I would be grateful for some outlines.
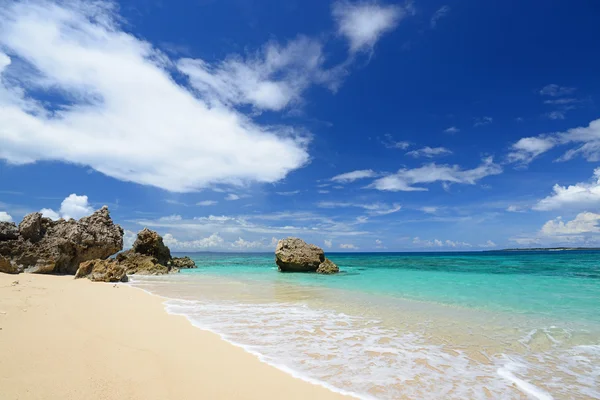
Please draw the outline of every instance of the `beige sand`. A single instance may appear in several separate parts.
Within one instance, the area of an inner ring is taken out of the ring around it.
[[[294,378],[262,362],[242,349],[227,343],[214,334],[193,327],[185,318],[168,315],[164,310],[161,299],[130,287],[96,283],[65,277],[33,275],[8,275],[0,273],[0,399],[120,400],[133,399],[149,400],[226,399],[335,399],[344,397],[323,388]]]

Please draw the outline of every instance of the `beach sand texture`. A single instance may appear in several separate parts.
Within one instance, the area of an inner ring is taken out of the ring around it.
[[[295,378],[260,361],[254,356],[222,340],[215,334],[195,328],[185,318],[167,314],[162,304],[163,299],[126,286],[92,283],[86,280],[74,280],[72,276],[10,275],[0,273],[0,400],[53,399],[151,400],[222,399],[339,399],[347,397]]]

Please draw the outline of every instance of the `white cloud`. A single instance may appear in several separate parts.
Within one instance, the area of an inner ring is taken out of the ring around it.
[[[577,215],[574,220],[569,221],[565,223],[561,217],[546,222],[541,229],[541,234],[550,236],[561,235],[576,235],[594,233],[600,233],[600,214],[589,212],[584,212]]]
[[[355,53],[361,51],[371,51],[382,35],[394,29],[402,19],[411,13],[411,8],[405,9],[396,5],[382,5],[375,2],[363,2],[353,3],[343,1],[336,1],[333,5],[332,13],[337,25],[338,34],[345,37],[349,42],[350,52]]]
[[[451,10],[450,6],[445,5],[441,7],[433,14],[433,15],[430,20],[430,24],[431,28],[435,28],[436,27],[439,20],[447,16],[447,15]]]
[[[201,201],[195,204],[198,206],[210,206],[218,204],[218,202],[213,200],[204,200],[206,201]]]
[[[343,202],[324,201],[317,203],[317,208],[346,208],[350,207],[361,208],[367,210],[367,214],[371,216],[378,216],[391,214],[400,211],[402,207],[400,204],[396,203],[390,205],[383,203],[359,203]]]
[[[324,57],[321,43],[317,40],[301,36],[283,46],[273,42],[266,44],[261,50],[245,59],[240,56],[230,56],[225,60],[213,66],[200,59],[182,59],[177,62],[177,68],[189,77],[191,85],[202,94],[211,104],[232,106],[243,105],[251,105],[257,109],[279,111],[301,100],[301,95],[311,83],[321,83],[336,86],[339,77],[335,70],[327,71],[323,69]]]
[[[485,117],[475,118],[474,125],[474,127],[478,127],[488,125],[492,123],[493,122],[493,118],[488,116],[483,116]]]
[[[465,248],[472,247],[472,245],[466,242],[447,240],[443,241],[438,239],[428,240],[424,240],[418,237],[414,237],[412,241],[413,244],[418,247],[440,247],[461,248]]]
[[[545,96],[558,97],[568,95],[573,93],[577,88],[560,86],[556,84],[549,84],[540,90],[540,95]]]
[[[13,222],[12,216],[6,212],[2,211],[0,211],[0,222]]]
[[[215,248],[221,248],[225,243],[224,239],[217,233],[214,233],[208,237],[189,241],[180,241],[175,238],[172,234],[168,233],[163,236],[163,241],[170,249],[175,251],[180,250],[197,250]]]
[[[378,239],[376,239],[375,242],[375,248],[380,249],[385,249],[388,248],[384,245],[382,240]]]
[[[525,246],[530,246],[541,245],[541,240],[537,238],[531,237],[516,237],[514,238],[510,238],[509,240],[518,244],[518,245]]]
[[[563,120],[565,119],[566,111],[564,110],[554,110],[556,111],[552,111],[545,114],[545,117],[552,120]]]
[[[600,205],[600,168],[596,168],[594,172],[594,177],[591,183],[578,183],[574,185],[566,186],[554,185],[553,189],[553,193],[549,196],[539,201],[533,208],[534,210],[545,211],[565,208],[574,209],[581,209],[586,208],[599,209]]]
[[[418,184],[440,182],[444,184],[454,183],[469,184],[473,185],[479,180],[491,175],[496,175],[502,173],[502,168],[498,165],[494,163],[492,158],[488,157],[483,160],[481,165],[473,169],[467,170],[463,170],[457,165],[437,165],[434,163],[425,165],[419,168],[411,169],[401,169],[397,173],[385,176],[376,180],[367,187],[384,191],[425,191],[429,189],[412,185]]]
[[[419,209],[425,213],[431,214],[435,214],[437,212],[438,208],[439,207],[429,206],[424,206],[426,207],[422,207]]]
[[[77,220],[82,217],[90,215],[94,210],[88,202],[88,197],[84,195],[80,196],[75,194],[71,194],[62,201],[60,209],[57,213],[55,210],[45,208],[40,211],[44,217],[56,220],[63,218],[67,220],[72,218]]]
[[[454,126],[453,126],[444,130],[445,133],[456,133],[460,132],[460,129]]]
[[[325,247],[330,248],[332,248],[333,244],[332,240],[326,240],[328,239],[324,240],[324,243]]]
[[[410,147],[411,143],[407,141],[396,141],[390,134],[386,134],[382,140],[381,138],[381,142],[386,148],[395,149],[399,149],[404,150]]]
[[[43,217],[52,219],[53,220],[58,220],[61,218],[60,214],[55,211],[51,209],[44,208],[40,210],[40,212]]]
[[[320,194],[327,194],[331,192],[328,190],[318,190],[317,192]]]
[[[520,207],[513,205],[509,205],[511,206],[507,207],[506,211],[509,212],[517,213],[521,212],[525,212],[525,210]]]
[[[342,249],[345,249],[356,250],[359,248],[353,244],[341,244],[338,246]]]
[[[225,197],[225,200],[231,201],[235,201],[241,199],[241,196],[231,193]]]
[[[302,191],[298,190],[294,190],[296,191],[279,192],[276,192],[276,194],[284,196],[292,196],[300,193]]]
[[[434,148],[427,146],[426,147],[408,152],[405,154],[417,158],[421,157],[434,158],[432,157],[447,155],[452,154],[452,151],[443,147],[436,147]]]
[[[375,177],[378,174],[374,171],[369,169],[370,170],[358,170],[338,175],[331,178],[331,181],[337,182],[344,183],[354,182],[356,180]]]
[[[171,216],[167,216],[159,218],[159,221],[164,221],[168,222],[173,221],[180,221],[182,220],[182,216],[180,215],[169,215]]]
[[[545,99],[544,104],[555,105],[565,105],[569,104],[578,103],[580,100],[573,98],[560,98],[558,99],[554,99],[546,100]]]
[[[553,148],[557,143],[554,138],[550,137],[538,136],[540,137],[530,137],[522,138],[511,146],[511,151],[508,155],[508,161],[513,163],[526,164],[530,163],[535,158]]]
[[[489,240],[484,244],[480,244],[479,247],[484,248],[490,248],[497,247],[497,244],[490,240]]]
[[[132,248],[134,243],[137,238],[137,234],[134,232],[130,230],[126,230],[124,231],[123,242],[123,246],[124,250]]]
[[[275,182],[308,162],[307,137],[291,127],[260,126],[236,110],[223,106],[209,105],[210,99],[200,99],[175,81],[171,74],[173,61],[149,44],[122,30],[113,3],[80,1],[58,2],[34,0],[25,2],[11,2],[0,9],[0,71],[3,77],[0,87],[0,157],[15,165],[47,160],[66,162],[89,167],[113,178],[180,192],[194,191],[216,183],[241,185],[250,182]],[[51,93],[43,103],[27,96],[31,91]]]

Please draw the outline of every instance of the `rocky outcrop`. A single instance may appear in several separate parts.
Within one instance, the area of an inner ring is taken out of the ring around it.
[[[14,240],[18,239],[18,234],[19,232],[17,227],[15,223],[9,222],[0,222],[0,241],[3,241]]]
[[[127,282],[128,278],[126,274],[126,269],[115,260],[113,258],[108,260],[92,260],[81,263],[76,273],[75,278],[87,278],[95,282]]]
[[[132,250],[135,253],[151,256],[157,259],[158,263],[166,266],[172,258],[169,248],[163,243],[163,238],[156,232],[145,228],[139,232],[136,240],[133,245]]]
[[[0,256],[0,273],[17,274],[20,272],[20,271],[17,266],[11,263],[10,260]]]
[[[27,215],[19,225],[17,239],[0,238],[0,256],[10,261],[11,265],[19,271],[38,273],[75,274],[82,262],[97,259],[105,259],[123,249],[123,229],[118,225],[114,224],[110,216],[108,208],[106,206],[90,215],[82,218],[78,221],[72,220],[67,221],[63,220],[53,221],[37,213]]]
[[[169,273],[169,267],[160,263],[157,258],[151,255],[147,255],[134,252],[133,249],[117,255],[116,260],[125,270],[128,275],[132,275],[136,274],[141,275],[161,275]]]
[[[186,256],[187,257],[173,257],[168,264],[171,268],[184,269],[186,269],[197,268],[195,263],[193,260]]]
[[[328,275],[331,274],[335,274],[339,272],[339,268],[337,265],[327,258],[326,258],[324,262],[320,264],[316,271],[317,273],[322,274]]]
[[[320,266],[324,264],[326,260],[323,250],[317,246],[309,244],[298,238],[287,238],[279,241],[277,245],[275,253],[276,257],[276,262],[280,272],[317,272]],[[331,270],[329,262],[334,265],[330,260],[323,268],[322,271]]]

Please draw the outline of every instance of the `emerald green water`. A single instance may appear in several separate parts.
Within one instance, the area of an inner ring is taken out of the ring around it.
[[[164,305],[169,313],[186,316],[193,325],[216,333],[229,342],[242,347],[262,360],[297,377],[361,399],[600,399],[600,251],[563,251],[520,253],[491,252],[479,253],[380,253],[326,254],[343,272],[333,276],[278,273],[273,254],[230,254],[202,253],[188,254],[199,268],[174,275],[156,277],[132,277],[131,285],[168,298]]]
[[[339,265],[343,273],[336,276],[321,276],[313,274],[275,274],[273,254],[189,254],[200,268],[182,272],[261,281],[276,281],[307,285],[317,285],[327,287],[477,308],[534,314],[574,320],[600,322],[600,251],[561,251],[557,252],[506,253],[502,252],[470,253],[398,253],[328,254],[329,258]]]

